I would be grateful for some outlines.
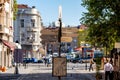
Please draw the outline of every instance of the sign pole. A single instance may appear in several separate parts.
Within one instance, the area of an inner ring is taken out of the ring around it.
[[[58,35],[59,48],[59,57],[61,57],[61,41],[62,33],[61,35],[62,31],[61,32],[62,28],[62,22],[61,17],[62,19],[62,8],[63,7],[59,6],[59,17],[58,15],[59,19],[59,23],[60,25]],[[58,76],[58,80],[61,80],[61,76]]]
[[[61,55],[60,56],[61,52],[61,38],[62,34],[61,36],[62,30],[61,32],[62,27],[61,29],[62,25],[62,22],[60,18],[59,21],[60,24],[58,36],[59,48],[59,58]]]
[[[60,27],[59,28],[58,36],[59,48],[59,56],[60,58],[61,48],[61,41],[62,33],[61,35],[62,31],[61,32],[62,28],[62,8],[63,7],[59,6],[59,17],[58,15]]]
[[[58,76],[58,80],[61,80],[61,78],[62,77]]]

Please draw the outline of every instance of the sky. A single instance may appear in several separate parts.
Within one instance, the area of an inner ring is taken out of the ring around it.
[[[85,8],[81,6],[81,0],[17,0],[17,3],[20,4],[26,4],[30,7],[35,6],[36,8],[40,13],[42,20],[43,24],[46,26],[50,25],[49,24],[58,20],[59,11],[57,10],[59,10],[59,6],[63,7],[62,8],[62,24],[63,22],[66,26],[70,25],[71,26],[75,26],[80,25],[80,18],[82,17],[82,13],[87,11],[86,10]]]

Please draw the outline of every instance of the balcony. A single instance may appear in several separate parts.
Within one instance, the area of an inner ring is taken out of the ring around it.
[[[5,26],[1,25],[0,26],[0,33],[7,34],[11,33],[9,32],[9,28]]]
[[[27,30],[29,32],[34,32],[39,31],[38,27],[28,27]]]
[[[37,42],[32,42],[28,41],[24,41],[23,40],[22,45],[39,45],[39,43]]]

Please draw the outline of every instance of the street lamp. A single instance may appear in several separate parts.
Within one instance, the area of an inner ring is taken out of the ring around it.
[[[19,74],[18,66],[19,60],[19,55],[20,55],[18,51],[20,48],[21,50],[21,46],[17,40],[16,43],[16,48],[17,46],[16,51],[16,59],[15,70],[14,74]]]

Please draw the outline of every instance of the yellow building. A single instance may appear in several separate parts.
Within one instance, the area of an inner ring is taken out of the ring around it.
[[[13,0],[0,0],[0,67],[7,67],[7,68],[12,66],[12,59],[13,53],[15,46],[13,42],[13,9],[12,11],[13,7]]]

